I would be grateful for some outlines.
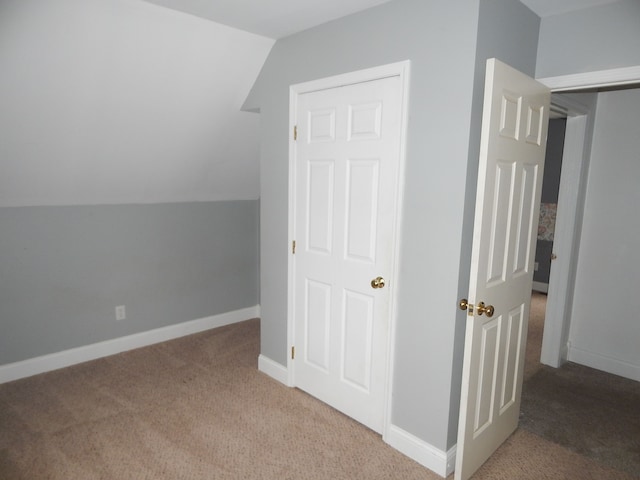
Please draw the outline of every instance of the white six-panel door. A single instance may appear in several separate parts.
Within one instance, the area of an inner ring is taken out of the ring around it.
[[[390,317],[390,292],[393,287],[392,269],[400,151],[401,97],[402,90],[399,76],[297,95],[297,139],[295,146],[295,243],[293,286],[293,305],[295,338],[294,385],[309,393],[376,431],[381,432],[383,426]],[[380,276],[383,280],[372,284]]]
[[[530,304],[534,260],[547,133],[550,93],[547,87],[495,59],[489,59],[487,66],[470,279],[458,440],[455,480],[467,480],[517,427],[519,416],[525,347]],[[481,302],[488,310],[480,308]]]

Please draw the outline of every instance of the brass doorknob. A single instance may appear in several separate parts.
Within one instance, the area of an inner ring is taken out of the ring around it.
[[[469,303],[468,305],[468,300],[465,298],[464,298],[460,300],[458,305],[459,307],[459,309],[464,311],[468,309]]]
[[[486,314],[487,317],[491,318],[493,315],[495,310],[493,306],[491,305],[487,305],[485,306],[484,302],[480,302],[477,306],[477,311],[479,316],[480,315]]]
[[[384,287],[385,286],[385,282],[384,278],[379,276],[371,281],[371,287],[375,289],[380,289]]]

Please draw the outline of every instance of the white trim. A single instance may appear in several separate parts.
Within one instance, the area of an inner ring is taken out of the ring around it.
[[[640,76],[640,66],[627,67],[605,70],[565,75],[553,77],[539,78],[537,80],[545,85],[555,92],[581,90],[602,87],[618,86],[638,83]]]
[[[554,250],[558,258],[552,263],[549,282],[549,292],[542,345],[541,362],[558,368],[570,355],[566,346],[571,322],[573,294],[575,286],[575,264],[580,238],[581,213],[584,192],[589,165],[589,151],[587,135],[594,133],[587,129],[593,113],[568,99],[564,98],[558,102],[572,114],[581,116],[568,117],[559,194]],[[537,79],[555,93],[601,87],[607,87],[640,83],[640,65],[628,67],[543,78]]]
[[[533,281],[532,290],[536,291],[537,292],[547,293],[548,291],[548,287],[549,287],[548,283]]]
[[[640,366],[632,364],[610,357],[578,348],[570,345],[568,349],[568,360],[576,363],[607,372],[612,374],[631,379],[636,381],[640,381]]]
[[[410,64],[408,60],[400,65],[400,79],[402,86],[400,139],[400,147],[398,171],[397,202],[394,229],[395,233],[392,241],[394,257],[392,261],[392,276],[397,280],[390,285],[392,289],[390,296],[390,319],[388,345],[388,353],[386,379],[386,394],[382,432],[383,437],[392,424],[393,391],[395,364],[396,355],[395,351],[398,313],[398,288],[400,276],[400,250],[404,207],[403,203],[405,186],[405,175],[407,137],[409,114],[410,74]]]
[[[296,143],[293,138],[294,127],[297,123],[296,115],[299,95],[316,91],[398,76],[401,84],[401,109],[400,144],[396,209],[396,221],[392,242],[394,252],[391,271],[394,279],[399,279],[399,247],[401,243],[401,224],[402,220],[408,114],[408,100],[411,62],[407,60],[399,62],[311,81],[290,86],[289,117],[289,189],[288,242],[290,247],[295,235],[296,161]],[[390,312],[385,380],[385,405],[383,413],[382,435],[390,428],[392,401],[393,367],[397,311],[398,282],[391,282],[389,306]],[[287,343],[287,385],[295,387],[295,364],[288,352],[295,342],[294,299],[295,257],[290,254],[288,260]]]
[[[454,446],[448,451],[442,451],[395,425],[390,425],[383,439],[387,443],[394,448],[410,458],[441,476],[446,477],[454,471],[456,454],[456,446]]]
[[[0,384],[11,381],[54,370],[138,348],[170,340],[206,330],[261,316],[259,306],[256,306],[185,322],[127,336],[96,343],[0,366]]]
[[[297,157],[296,142],[293,133],[297,123],[298,91],[292,86],[289,93],[289,160],[288,171],[289,175],[288,182],[288,246],[290,249],[295,238],[296,198],[296,164],[295,160]],[[295,363],[290,352],[295,343],[295,320],[294,302],[295,288],[294,284],[295,274],[295,260],[294,255],[290,253],[288,257],[287,307],[287,350],[286,354],[287,362],[287,385],[295,386]]]
[[[540,361],[555,368],[560,367],[567,359],[567,352],[565,348],[571,317],[571,310],[575,277],[575,257],[580,239],[581,194],[585,187],[589,161],[585,156],[585,144],[587,140],[588,115],[567,118],[559,191],[558,203],[553,250],[557,259],[551,262],[548,293]]]
[[[590,111],[590,107],[575,99],[571,94],[559,93],[554,93],[551,98],[551,102],[552,108],[556,107],[556,111],[561,110],[568,117],[574,117],[588,114]]]
[[[260,354],[258,358],[258,370],[264,373],[270,377],[287,386],[293,386],[288,383],[289,379],[287,368],[271,359],[261,354]]]
[[[409,74],[410,60],[404,61],[361,70],[296,84],[290,87],[290,91],[296,95],[344,86],[367,82],[397,76],[403,77]],[[293,110],[294,115],[289,118],[295,120],[295,110]]]

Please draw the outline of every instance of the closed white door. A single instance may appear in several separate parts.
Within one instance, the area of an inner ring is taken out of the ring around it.
[[[297,140],[295,146],[295,220],[294,291],[295,359],[293,363],[295,385],[376,431],[381,432],[383,426],[390,317],[390,293],[393,287],[394,230],[397,205],[398,169],[400,156],[401,82],[398,76],[303,94],[297,98]]]
[[[487,61],[484,105],[469,292],[455,479],[467,480],[509,436],[517,428],[520,408],[524,356],[531,295],[534,259],[547,133],[550,93],[548,88],[514,69],[494,59]]]

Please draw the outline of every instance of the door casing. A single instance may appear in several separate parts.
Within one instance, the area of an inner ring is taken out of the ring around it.
[[[581,212],[584,205],[584,195],[590,160],[584,156],[589,154],[590,138],[586,138],[591,121],[588,117],[594,113],[583,105],[568,102],[562,105],[569,111],[566,135],[558,203],[558,216],[556,222],[556,236],[553,249],[558,258],[553,261],[550,274],[547,307],[545,318],[541,358],[541,363],[557,368],[567,361],[568,351],[568,334],[571,322],[572,305],[575,282],[576,257],[580,239]],[[627,67],[536,79],[550,88],[552,93],[575,93],[591,89],[627,85],[640,84],[640,65]]]
[[[391,418],[391,389],[392,381],[397,309],[397,302],[399,263],[399,248],[401,235],[405,164],[406,154],[406,138],[408,114],[408,103],[410,68],[410,61],[404,61],[293,85],[290,88],[289,115],[289,174],[288,203],[288,237],[290,253],[292,244],[295,239],[296,157],[294,130],[297,123],[296,115],[299,95],[316,91],[361,83],[396,76],[400,77],[401,99],[400,152],[399,158],[395,224],[392,237],[393,252],[391,269],[394,287],[390,293],[390,313],[386,364],[385,387],[385,402],[382,434],[384,438],[388,430]],[[294,285],[295,266],[294,257],[291,253],[288,258],[287,313],[287,341],[288,349],[295,345]],[[295,387],[295,374],[292,356],[288,351],[287,360],[287,386]]]

